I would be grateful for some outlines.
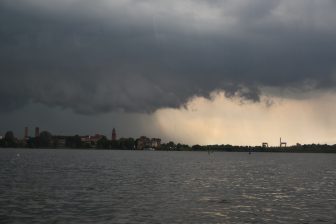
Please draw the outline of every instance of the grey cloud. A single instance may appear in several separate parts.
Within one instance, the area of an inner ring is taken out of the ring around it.
[[[12,0],[0,2],[0,99],[2,103],[0,111],[8,111],[13,110],[29,102],[36,102],[51,106],[58,106],[71,109],[78,113],[87,114],[105,113],[111,111],[142,112],[150,112],[162,107],[178,107],[194,96],[208,96],[213,91],[224,90],[227,97],[237,95],[248,100],[258,101],[261,93],[260,87],[293,88],[301,89],[305,83],[313,83],[313,89],[335,89],[336,28],[334,12],[336,8],[334,1],[269,1],[263,0],[245,1],[241,0],[213,1],[154,1],[148,0],[130,1],[64,1]]]

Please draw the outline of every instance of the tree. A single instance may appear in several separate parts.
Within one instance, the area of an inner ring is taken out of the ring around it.
[[[5,136],[3,140],[3,146],[6,147],[17,147],[17,141],[15,137],[13,132],[11,131],[7,131],[5,134]]]
[[[135,140],[132,138],[122,138],[119,140],[120,144],[120,148],[126,150],[133,150],[135,146]]]
[[[112,140],[111,143],[111,149],[120,149],[120,141],[118,140]]]
[[[108,149],[110,147],[110,143],[108,139],[104,136],[102,138],[97,141],[97,148],[100,149]]]
[[[172,141],[168,142],[166,145],[168,148],[168,150],[176,150],[176,146],[174,142]]]
[[[194,145],[192,146],[192,150],[196,151],[200,151],[204,148],[203,147],[197,144],[198,145]]]
[[[71,136],[66,138],[66,147],[71,148],[82,148],[82,144],[80,136],[76,135],[75,136]]]
[[[176,150],[179,151],[184,151],[192,149],[188,146],[189,145],[183,144],[178,143],[176,146]]]

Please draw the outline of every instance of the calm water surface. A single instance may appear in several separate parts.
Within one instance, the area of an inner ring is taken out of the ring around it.
[[[247,153],[214,153],[209,155],[202,152],[108,151],[56,150],[0,149],[0,223],[336,223],[336,154],[297,154],[255,153],[251,155]]]

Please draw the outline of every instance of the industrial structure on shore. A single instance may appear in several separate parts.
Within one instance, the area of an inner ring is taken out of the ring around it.
[[[281,137],[280,136],[280,141],[279,146],[280,148],[285,147],[287,147],[287,142],[283,142]],[[270,145],[266,142],[263,142],[262,144],[262,148],[268,148],[269,146]],[[297,143],[297,146],[301,144]]]

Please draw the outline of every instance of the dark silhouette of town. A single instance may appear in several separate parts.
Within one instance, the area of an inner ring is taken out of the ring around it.
[[[160,138],[149,138],[145,136],[142,136],[136,139],[132,138],[117,138],[116,130],[113,127],[111,138],[109,139],[104,135],[99,134],[82,136],[76,135],[72,136],[54,135],[47,131],[40,132],[39,126],[35,128],[34,137],[29,136],[28,127],[24,127],[24,137],[21,139],[17,138],[12,131],[7,131],[4,136],[0,135],[0,148],[36,148],[71,149],[93,149],[116,150],[131,150],[174,151],[205,151],[209,153],[222,151],[227,152],[289,152],[298,153],[302,152],[315,153],[336,153],[336,144],[332,145],[322,144],[306,144],[302,145],[298,143],[288,147],[287,142],[283,142],[281,138],[278,146],[273,146],[271,148],[267,142],[262,142],[260,146],[236,146],[227,144],[215,145],[197,145],[190,146],[186,144],[177,143],[177,144],[171,141],[167,143],[162,143]]]

